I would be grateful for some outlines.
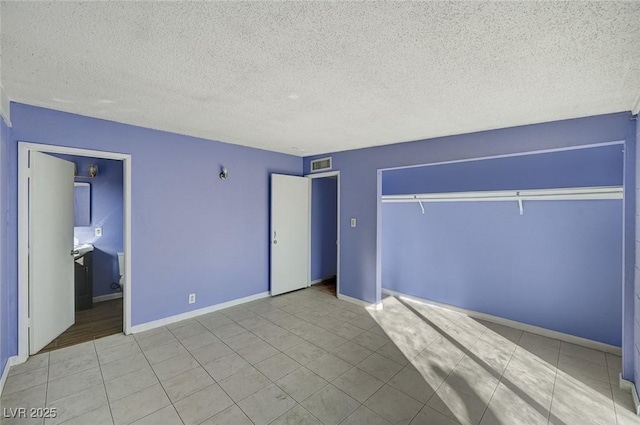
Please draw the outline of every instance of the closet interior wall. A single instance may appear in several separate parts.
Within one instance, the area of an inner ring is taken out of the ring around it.
[[[382,289],[455,306],[616,346],[621,346],[622,330],[623,228],[623,144],[613,144],[589,148],[384,171],[382,181]]]

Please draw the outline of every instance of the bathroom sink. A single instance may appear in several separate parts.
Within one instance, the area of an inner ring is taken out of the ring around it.
[[[93,251],[94,247],[92,244],[83,244],[79,245],[75,245],[74,247],[74,251],[73,252],[74,258],[78,258],[84,255],[89,252]]]

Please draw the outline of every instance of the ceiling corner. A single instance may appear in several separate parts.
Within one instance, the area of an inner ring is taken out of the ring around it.
[[[639,93],[634,102],[631,109],[632,115],[637,115],[640,111],[640,93]]]
[[[10,110],[10,100],[2,86],[0,86],[0,114],[9,128],[13,125],[11,123]]]

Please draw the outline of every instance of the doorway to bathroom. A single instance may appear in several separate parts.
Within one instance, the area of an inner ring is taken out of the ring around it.
[[[19,147],[19,344],[19,358],[23,359],[42,351],[48,351],[121,332],[128,333],[131,325],[130,284],[130,226],[131,156],[123,154],[20,142]]]
[[[122,296],[124,263],[123,204],[123,161],[119,160],[84,156],[60,154],[50,154],[56,158],[71,162],[74,166],[74,196],[73,205],[74,227],[73,234],[74,256],[74,295],[75,323],[38,352],[46,352],[98,338],[122,332],[123,326],[123,309]]]

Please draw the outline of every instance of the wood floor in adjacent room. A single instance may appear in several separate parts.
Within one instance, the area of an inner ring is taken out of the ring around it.
[[[57,338],[42,349],[39,353],[47,352],[111,335],[121,333],[123,329],[123,298],[93,303],[93,308],[79,311],[76,311],[74,324]]]

